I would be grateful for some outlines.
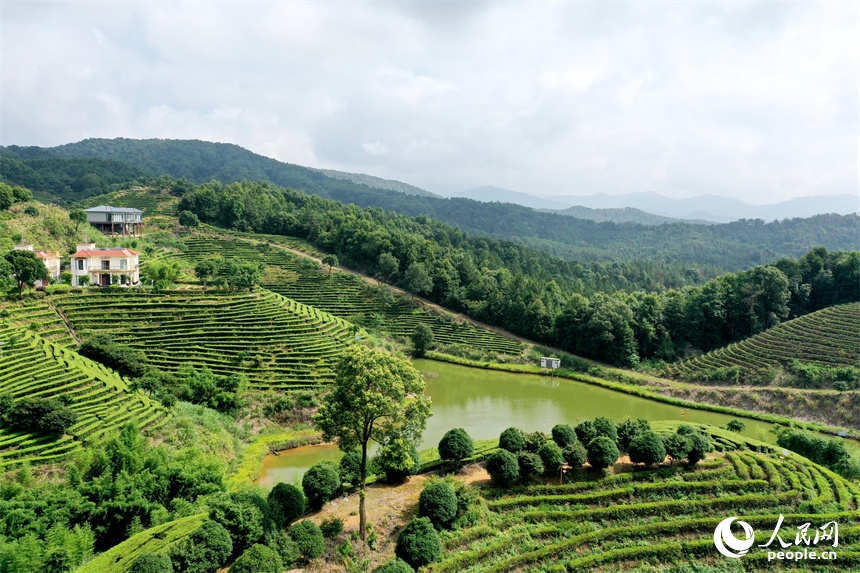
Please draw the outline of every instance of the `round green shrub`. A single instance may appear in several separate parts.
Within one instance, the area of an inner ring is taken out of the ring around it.
[[[129,569],[129,573],[174,573],[173,565],[169,556],[165,554],[151,553],[144,553],[136,558]]]
[[[358,485],[360,481],[361,450],[356,449],[348,450],[340,461],[340,473],[343,481],[349,483],[354,487]]]
[[[173,564],[175,571],[186,573],[209,573],[223,566],[233,551],[233,544],[230,533],[219,523],[209,519],[188,536],[170,547],[168,554]]]
[[[706,454],[712,450],[710,440],[700,432],[697,431],[686,436],[690,442],[690,448],[687,454],[687,458],[690,465],[694,466],[701,460],[705,458]]]
[[[415,570],[406,562],[400,559],[395,559],[376,569],[374,573],[415,573]]]
[[[300,557],[299,549],[296,543],[292,539],[287,530],[282,529],[269,534],[266,539],[267,545],[277,552],[285,568],[289,569],[297,562]]]
[[[290,536],[296,544],[300,554],[305,560],[311,560],[321,556],[325,548],[325,541],[322,533],[319,527],[313,522],[306,520],[293,525],[289,531]]]
[[[486,468],[492,479],[496,484],[502,487],[507,487],[516,482],[519,477],[520,468],[516,457],[512,453],[505,450],[498,450],[490,455],[487,459],[486,464]]]
[[[457,515],[458,504],[456,495],[454,489],[449,483],[440,481],[428,484],[422,491],[419,497],[418,512],[419,516],[428,517],[436,528],[450,528],[454,521]]]
[[[562,450],[562,454],[567,464],[575,468],[581,467],[585,462],[587,458],[587,452],[584,446],[580,442],[576,441],[576,442],[566,447]]]
[[[542,445],[547,442],[547,437],[543,432],[535,431],[536,432],[524,433],[524,449],[529,452],[536,453],[540,447]]]
[[[649,431],[640,433],[634,437],[630,444],[628,451],[631,462],[636,463],[642,463],[646,465],[657,464],[663,462],[666,456],[666,451],[662,440],[654,432]]]
[[[686,458],[691,447],[691,443],[687,436],[676,433],[664,438],[664,445],[667,455],[674,460],[678,460]]]
[[[233,546],[233,555],[238,554],[261,540],[265,532],[264,523],[264,516],[258,507],[247,500],[237,499],[236,494],[221,493],[214,497],[210,503],[209,518],[219,523],[229,532]]]
[[[305,513],[306,500],[302,491],[292,484],[278,483],[273,488],[269,494],[267,500],[275,523],[278,528],[283,528],[287,527],[294,521]]]
[[[647,431],[651,431],[650,423],[644,419],[633,419],[627,418],[618,425],[617,430],[617,444],[620,450],[626,452],[633,438],[640,433]]]
[[[517,459],[520,471],[520,477],[524,482],[531,476],[544,474],[544,465],[539,455],[537,454],[525,451],[521,451],[517,453]]]
[[[401,436],[387,441],[373,461],[375,467],[384,473],[386,482],[393,484],[403,483],[409,476],[417,474],[420,470],[421,464],[420,455],[415,445],[407,438]]]
[[[512,453],[516,453],[524,449],[525,445],[525,441],[522,432],[518,428],[510,427],[502,432],[499,439],[499,447]]]
[[[589,444],[593,439],[597,437],[597,432],[592,421],[587,420],[580,423],[575,427],[575,431],[578,441],[583,444]]]
[[[561,448],[563,448],[571,444],[572,442],[577,441],[577,437],[575,431],[570,425],[564,424],[557,424],[552,428],[551,433],[553,441]]]
[[[305,472],[302,481],[302,487],[309,507],[315,511],[321,509],[325,504],[336,496],[341,484],[338,465],[330,461],[323,461],[314,465]]]
[[[462,428],[455,428],[448,431],[439,442],[438,449],[441,460],[451,461],[458,463],[474,454],[474,442],[467,432]]]
[[[619,453],[615,441],[603,436],[599,436],[591,441],[588,445],[587,450],[587,462],[595,469],[600,470],[616,463],[619,457]]]
[[[548,442],[541,446],[537,453],[543,463],[545,475],[554,475],[558,473],[564,461],[562,451],[558,444],[554,442]]]
[[[605,417],[599,417],[594,420],[593,426],[597,436],[604,436],[610,439],[614,443],[618,441],[617,427],[614,421]]]
[[[282,573],[285,567],[278,553],[273,548],[260,544],[255,544],[243,552],[236,560],[230,569],[230,573]]]
[[[740,433],[744,431],[746,427],[745,423],[737,419],[731,419],[726,426],[727,429],[733,432]]]
[[[420,517],[412,520],[401,532],[397,540],[394,554],[415,569],[426,565],[438,559],[442,551],[442,544],[439,536],[429,519],[425,517]]]
[[[344,524],[342,519],[338,518],[328,518],[330,519],[323,520],[319,526],[324,538],[329,539],[335,538],[342,533]]]

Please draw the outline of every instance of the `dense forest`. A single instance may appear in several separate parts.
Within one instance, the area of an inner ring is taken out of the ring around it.
[[[75,186],[67,182],[56,182],[46,173],[48,168],[69,171],[77,169],[82,158],[99,158],[121,162],[129,172],[145,173],[150,177],[167,175],[200,184],[215,180],[226,184],[246,180],[261,180],[362,207],[376,207],[410,216],[424,215],[458,227],[465,232],[523,243],[567,259],[582,261],[622,261],[645,259],[715,268],[722,272],[735,272],[785,256],[796,258],[819,244],[836,251],[856,248],[859,219],[856,215],[826,215],[768,223],[758,219],[708,226],[681,223],[652,225],[601,223],[505,203],[487,203],[461,198],[449,199],[412,195],[357,183],[352,180],[330,177],[318,170],[284,163],[258,155],[235,145],[173,140],[91,139],[50,149],[9,146],[0,153],[8,164],[16,160],[23,165],[3,172],[6,182],[66,196]],[[16,174],[27,167],[35,173],[29,180],[15,180]],[[93,171],[106,186],[108,178],[100,171]],[[41,176],[43,183],[32,185],[37,175]],[[107,164],[94,164],[93,170],[105,168]],[[47,158],[54,158],[56,165],[46,165]],[[64,164],[58,159],[73,160],[72,164]]]
[[[201,221],[229,228],[305,238],[320,249],[336,254],[342,262],[482,321],[577,354],[617,364],[634,364],[648,359],[674,360],[690,349],[709,350],[756,333],[791,318],[837,303],[859,300],[860,252],[830,252],[818,246],[798,259],[782,258],[770,264],[719,277],[701,286],[679,286],[660,276],[655,283],[669,290],[644,291],[659,267],[633,266],[639,274],[597,274],[590,269],[513,242],[471,236],[454,227],[422,215],[412,218],[373,207],[363,209],[265,183],[242,182],[230,185],[206,184],[185,195],[178,208],[195,213]]]
[[[118,161],[93,158],[77,159],[64,159],[44,157],[21,161],[11,157],[0,147],[0,180],[39,192],[37,197],[48,200],[55,200],[60,203],[69,203],[89,197],[106,193],[122,188],[145,175],[143,171]]]

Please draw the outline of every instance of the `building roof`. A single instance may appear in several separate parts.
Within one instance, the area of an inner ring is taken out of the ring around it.
[[[71,255],[71,258],[109,257],[126,257],[139,255],[139,253],[129,249],[120,247],[113,247],[115,248],[103,249],[93,249],[81,250]]]
[[[53,251],[49,252],[39,250],[41,251],[35,251],[35,255],[40,258],[46,259],[51,258],[60,258],[60,253],[57,251]]]
[[[133,208],[129,208],[115,207],[109,206],[102,205],[92,208],[84,209],[85,212],[92,213],[99,213],[103,212],[108,213],[136,213],[143,214],[143,211]]]

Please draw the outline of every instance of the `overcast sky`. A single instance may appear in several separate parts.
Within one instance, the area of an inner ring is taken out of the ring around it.
[[[229,142],[286,162],[370,174],[441,192],[491,185],[544,196],[655,191],[674,198],[713,193],[765,204],[797,196],[860,192],[860,4],[856,2],[617,2],[44,2],[0,2],[0,110],[0,144],[52,146],[92,137],[174,138]]]

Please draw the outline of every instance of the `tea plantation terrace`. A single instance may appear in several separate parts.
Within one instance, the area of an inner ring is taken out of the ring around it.
[[[432,573],[525,571],[532,570],[569,571],[621,570],[633,563],[657,559],[662,563],[698,563],[716,554],[712,535],[717,524],[727,517],[739,515],[755,529],[756,544],[766,544],[781,514],[785,517],[783,538],[794,540],[795,527],[810,521],[815,528],[835,520],[839,525],[838,549],[828,543],[817,548],[837,550],[840,567],[860,568],[860,527],[856,520],[860,499],[860,487],[826,469],[794,454],[784,458],[777,449],[758,442],[757,451],[728,452],[700,463],[695,470],[682,466],[615,474],[609,477],[558,485],[520,487],[510,491],[496,490],[487,497],[483,523],[460,528],[445,539],[442,561],[432,565]],[[767,566],[767,549],[753,550],[741,559],[745,571],[752,571]]]
[[[674,368],[676,373],[694,376],[698,371],[736,366],[746,369],[763,369],[783,364],[791,360],[831,367],[857,367],[860,363],[860,303],[850,303],[823,309],[781,324],[764,332],[739,342],[683,362]]]
[[[64,346],[45,339],[31,331],[8,325],[0,327],[0,342],[4,342],[0,364],[0,393],[10,396],[14,400],[22,398],[41,398],[64,399],[78,416],[77,422],[60,436],[36,432],[18,431],[8,427],[0,428],[0,467],[25,461],[40,463],[59,459],[80,448],[83,442],[95,439],[117,429],[126,422],[133,421],[142,428],[156,427],[165,420],[165,411],[158,403],[141,394],[130,392],[126,381],[116,373],[95,362],[81,356]]]
[[[436,344],[460,344],[490,352],[518,356],[523,351],[520,343],[485,329],[478,328],[468,323],[445,319],[413,305],[406,298],[400,298],[391,303],[383,302],[368,283],[356,276],[344,273],[328,274],[326,270],[318,270],[314,264],[309,265],[288,251],[265,243],[256,244],[241,239],[189,237],[185,239],[185,251],[178,256],[192,265],[218,254],[227,259],[238,259],[266,264],[269,269],[262,279],[265,287],[286,297],[318,308],[340,318],[379,329],[401,339],[408,339],[418,324],[425,324],[432,330]]]
[[[317,309],[264,290],[252,293],[229,293],[186,291],[155,293],[136,290],[104,291],[67,294],[56,298],[56,304],[82,339],[94,334],[110,334],[117,343],[142,350],[151,365],[167,371],[176,371],[186,365],[209,368],[217,375],[246,374],[251,386],[269,388],[313,386],[333,380],[333,365],[352,340],[357,329],[348,322]]]

